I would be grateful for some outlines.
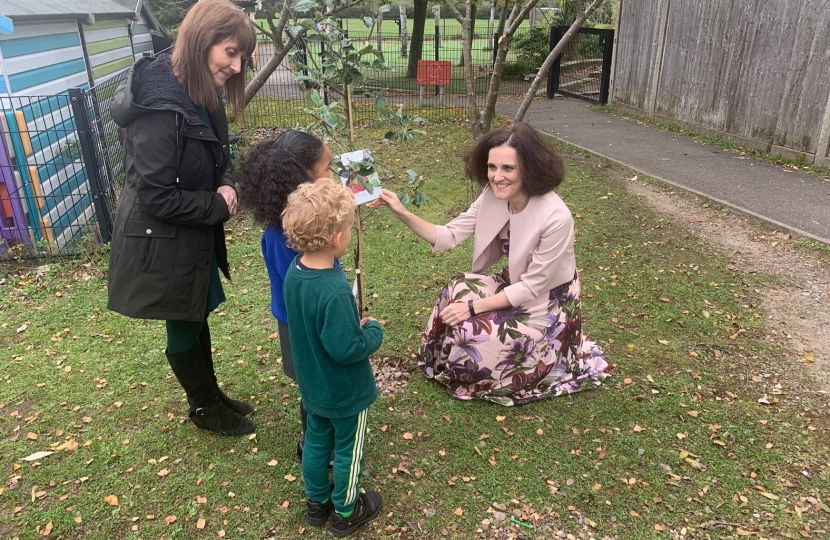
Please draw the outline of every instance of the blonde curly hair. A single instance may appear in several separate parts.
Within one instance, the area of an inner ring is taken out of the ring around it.
[[[353,195],[348,188],[329,179],[321,179],[313,183],[302,184],[289,196],[287,205],[282,214],[282,225],[290,247],[299,253],[314,253],[332,247],[332,238],[344,228],[349,216],[353,213],[356,206]]]

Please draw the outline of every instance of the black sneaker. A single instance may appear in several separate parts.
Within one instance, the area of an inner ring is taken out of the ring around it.
[[[370,522],[377,517],[382,507],[382,497],[377,491],[370,491],[365,493],[361,493],[355,506],[353,514],[348,518],[344,518],[334,511],[331,515],[331,520],[329,524],[329,531],[336,537],[340,538],[350,535],[362,525]]]
[[[330,497],[326,503],[318,503],[310,501],[307,501],[306,521],[311,525],[316,526],[320,526],[324,525],[332,513],[334,506]]]
[[[302,462],[303,451],[304,447],[304,438],[302,438],[298,441],[296,450],[299,461]]]

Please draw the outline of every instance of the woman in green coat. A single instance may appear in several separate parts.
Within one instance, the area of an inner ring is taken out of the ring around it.
[[[111,109],[113,120],[125,130],[125,182],[117,210],[111,248],[108,284],[108,308],[133,318],[166,320],[167,339],[166,356],[176,377],[188,396],[190,418],[197,427],[228,435],[240,435],[254,432],[254,422],[245,417],[254,411],[250,405],[228,398],[218,387],[212,359],[208,315],[225,299],[219,269],[230,280],[223,223],[236,213],[236,192],[226,173],[230,160],[227,120],[221,96],[222,87],[237,115],[244,113],[244,69],[257,43],[254,27],[242,11],[227,0],[202,0],[189,11],[180,27],[173,53],[141,58],[132,68],[126,83],[116,92]]]

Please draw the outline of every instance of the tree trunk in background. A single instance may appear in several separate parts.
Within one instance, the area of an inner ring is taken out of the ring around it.
[[[407,48],[408,40],[407,23],[406,8],[403,4],[399,4],[400,22],[400,45],[401,43],[400,56],[402,58],[407,58]]]
[[[378,10],[376,22],[377,36],[377,44],[376,44],[378,51],[382,52],[382,33],[383,13],[379,10]]]
[[[488,24],[488,40],[492,45],[494,25],[495,3],[496,5],[495,0],[490,0],[490,14]]]
[[[477,6],[475,2],[472,2],[472,18],[470,22],[471,26],[470,31],[470,47],[475,37],[476,16],[477,10]],[[465,57],[462,46],[462,53],[459,62],[458,66],[462,68],[465,64]]]
[[[425,23],[427,11],[427,0],[414,0],[414,16],[413,29],[410,46],[408,67],[406,77],[409,78],[415,78],[417,74],[417,66],[418,60],[422,59]]]
[[[503,35],[508,11],[508,4],[506,0],[501,9],[499,21],[499,25],[497,31],[498,35]]]

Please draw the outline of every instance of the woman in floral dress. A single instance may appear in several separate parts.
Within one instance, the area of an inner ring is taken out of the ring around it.
[[[452,397],[463,400],[482,399],[509,406],[596,387],[612,371],[601,350],[582,335],[581,290],[574,255],[573,217],[565,204],[554,191],[565,177],[561,159],[543,135],[527,124],[519,123],[483,135],[464,156],[466,175],[484,188],[481,195],[468,210],[443,227],[432,224],[408,211],[393,192],[384,189],[379,202],[437,251],[448,250],[472,236],[474,240],[472,273],[455,275],[441,292],[425,329],[418,361],[427,376],[449,387]],[[509,265],[494,275],[485,273],[506,254]]]

